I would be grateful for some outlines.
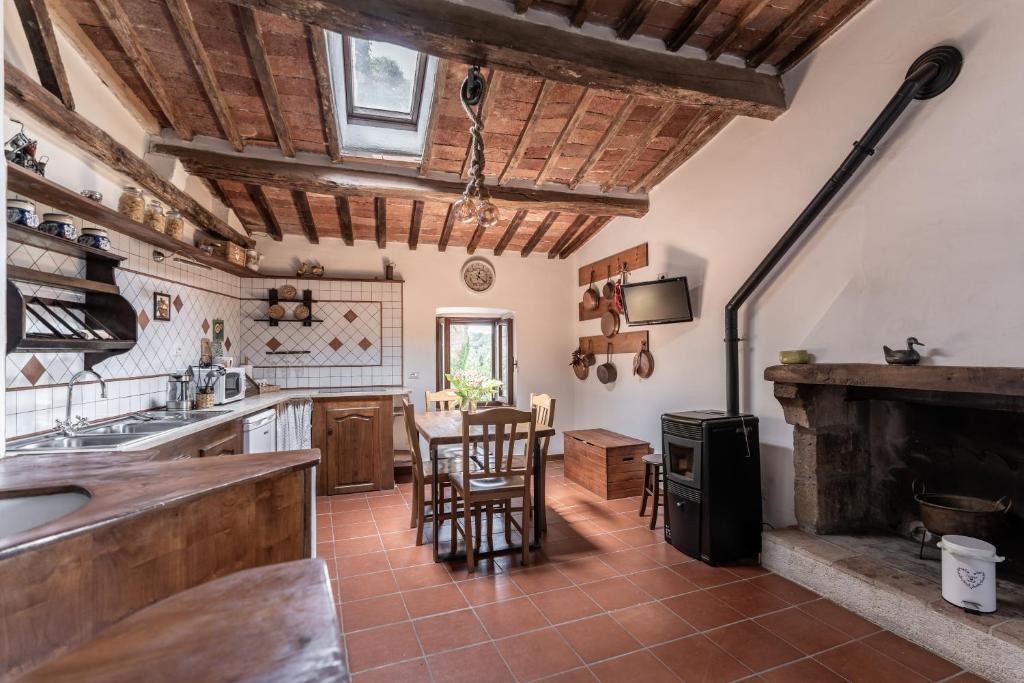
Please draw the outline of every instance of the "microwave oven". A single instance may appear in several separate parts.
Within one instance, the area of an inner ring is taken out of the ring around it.
[[[246,391],[246,373],[244,367],[223,368],[224,374],[216,379],[213,384],[214,392],[214,405],[220,405],[243,399]],[[193,367],[193,373],[199,379],[198,383],[201,387],[205,382],[207,375],[218,370],[220,366],[212,367]]]

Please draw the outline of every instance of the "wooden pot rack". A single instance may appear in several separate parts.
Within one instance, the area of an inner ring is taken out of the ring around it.
[[[580,287],[587,287],[592,283],[598,290],[610,276],[614,278],[624,271],[630,273],[648,265],[648,244],[644,243],[580,267],[578,271],[578,283]],[[597,356],[599,363],[603,355],[607,354],[610,344],[612,354],[634,354],[640,351],[643,344],[649,345],[649,334],[647,330],[620,332],[608,338],[602,334],[580,337],[579,342],[580,348]],[[613,304],[613,300],[601,296],[596,310],[587,310],[581,301],[578,305],[578,315],[580,321],[599,319]]]

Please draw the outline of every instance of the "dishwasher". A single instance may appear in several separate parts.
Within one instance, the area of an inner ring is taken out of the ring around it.
[[[243,453],[254,453],[271,452],[277,450],[276,428],[277,416],[276,410],[271,409],[259,412],[247,417],[242,420],[243,443]]]

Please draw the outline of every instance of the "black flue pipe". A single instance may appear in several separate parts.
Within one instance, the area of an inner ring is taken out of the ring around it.
[[[930,49],[915,61],[898,90],[837,169],[725,306],[726,378],[727,411],[732,416],[740,413],[739,379],[739,351],[738,310],[796,243],[867,158],[874,154],[876,145],[914,99],[928,99],[939,94],[951,85],[959,73],[963,59],[960,51],[950,45]]]

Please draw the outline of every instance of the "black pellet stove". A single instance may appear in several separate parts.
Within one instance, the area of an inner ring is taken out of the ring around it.
[[[712,565],[723,564],[758,558],[761,547],[762,507],[759,456],[758,419],[750,414],[727,415],[724,411],[705,410],[663,414],[662,418],[663,436],[665,521],[664,532],[666,541],[684,553]]]

